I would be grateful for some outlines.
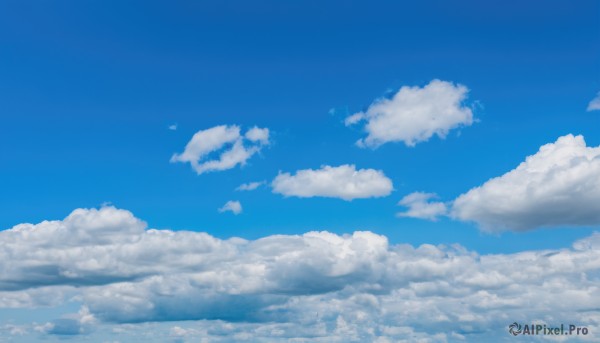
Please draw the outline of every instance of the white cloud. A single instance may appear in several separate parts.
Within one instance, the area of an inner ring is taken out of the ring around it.
[[[179,326],[175,326],[171,328],[170,332],[170,336],[175,337],[184,337],[198,335],[203,335],[206,333],[198,330],[190,329],[183,328]]]
[[[398,216],[425,219],[436,221],[439,216],[447,215],[447,208],[445,204],[441,202],[429,201],[432,199],[437,198],[437,195],[433,193],[415,192],[404,197],[398,204],[409,208],[407,211],[397,213]]]
[[[233,168],[238,165],[244,165],[253,155],[261,150],[263,146],[268,143],[269,130],[255,127],[249,130],[245,136],[241,136],[239,127],[234,125],[231,126],[221,125],[209,129],[198,131],[187,144],[184,150],[181,154],[174,154],[171,159],[171,162],[189,162],[197,173],[200,174],[211,171],[219,171]],[[217,159],[208,159],[212,154],[222,151]]]
[[[251,191],[256,189],[265,183],[264,181],[259,181],[261,182],[254,182],[246,183],[242,184],[235,189],[237,191]]]
[[[293,176],[289,173],[281,173],[272,181],[273,192],[283,194],[284,196],[307,197],[327,197],[340,198],[348,201],[353,199],[360,198],[382,197],[390,194],[393,189],[392,181],[384,175],[383,171],[371,169],[362,169],[356,170],[355,165],[342,165],[337,167],[323,166],[317,170],[307,169],[298,171]]]
[[[499,177],[494,178],[458,197],[453,203],[452,216],[457,219],[476,222],[486,231],[501,231],[510,229],[520,231],[543,227],[572,226],[589,226],[600,225],[600,147],[587,147],[582,136],[567,135],[559,138],[556,142],[542,146],[536,154],[529,156],[515,169]]]
[[[595,98],[591,100],[589,104],[588,103],[587,111],[600,110],[600,93],[599,91]]]
[[[238,201],[227,201],[218,211],[222,213],[225,212],[229,211],[233,213],[235,215],[242,213],[242,206],[240,202]]]
[[[187,144],[183,153],[173,155],[172,161],[196,163],[208,154],[219,149],[228,143],[232,143],[238,140],[240,136],[240,128],[234,125],[232,126],[221,125],[208,129],[199,131],[193,135],[192,139]]]
[[[363,120],[366,116],[364,113],[360,112],[351,115],[346,118],[344,122],[346,126],[354,125],[355,124]]]
[[[169,126],[168,127],[169,130],[176,131],[178,126],[176,123],[174,124],[173,124]]]
[[[268,144],[269,140],[269,129],[267,128],[259,128],[255,126],[246,132],[245,137],[249,140],[253,142],[259,142],[263,144]]]
[[[473,121],[472,110],[463,104],[468,94],[468,89],[462,85],[439,80],[432,80],[429,84],[423,87],[416,87],[403,86],[391,99],[379,99],[372,103],[366,111],[353,114],[345,119],[346,125],[352,125],[366,119],[365,129],[368,134],[366,138],[358,141],[357,145],[375,148],[385,143],[402,141],[408,146],[413,146],[420,142],[428,141],[434,134],[443,139],[451,129],[471,125]]]
[[[597,340],[600,324],[600,233],[576,242],[571,248],[490,255],[481,255],[458,246],[408,245],[390,245],[386,237],[365,231],[342,235],[325,232],[311,232],[300,235],[276,235],[250,241],[237,238],[222,240],[205,233],[147,229],[144,223],[127,211],[106,207],[98,210],[79,209],[63,220],[21,225],[0,232],[0,299],[11,293],[29,293],[35,298],[36,291],[69,288],[76,295],[58,298],[63,304],[78,298],[83,305],[81,312],[37,325],[31,330],[22,329],[24,341],[35,341],[40,332],[63,334],[87,334],[90,341],[124,340],[145,337],[144,341],[157,342],[183,336],[191,341],[237,342],[241,341],[366,342],[455,342],[500,342],[512,339],[505,330],[511,322],[577,323],[590,329],[589,341]],[[0,332],[8,332],[13,329],[0,320]],[[46,308],[36,315],[49,313]]]

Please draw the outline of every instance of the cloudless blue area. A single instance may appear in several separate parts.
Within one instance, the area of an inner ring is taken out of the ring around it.
[[[106,202],[131,211],[152,227],[204,231],[221,238],[236,236],[252,239],[272,234],[299,234],[313,230],[327,230],[341,234],[366,229],[388,236],[392,243],[460,244],[483,253],[566,247],[595,228],[562,228],[496,235],[482,234],[473,224],[444,220],[433,222],[395,217],[401,197],[415,191],[437,192],[445,202],[512,169],[541,146],[569,133],[584,135],[588,145],[600,146],[600,112],[586,112],[586,106],[600,89],[600,3],[596,1],[410,1],[37,1],[7,0],[0,3],[0,228],[7,229],[19,223],[63,218],[77,207],[97,207]],[[364,135],[360,128],[343,126],[344,116],[362,110],[375,99],[404,85],[424,85],[435,78],[467,85],[478,123],[450,134],[444,141],[436,138],[412,148],[391,143],[374,150],[357,148],[353,143]],[[394,181],[395,191],[387,198],[357,200],[284,198],[264,186],[253,192],[234,192],[240,183],[273,179],[279,171],[291,172],[325,165],[356,164],[357,168],[379,168]],[[173,153],[180,152],[196,131],[223,124],[269,127],[273,143],[241,168],[197,176],[187,164],[168,162]],[[240,200],[245,211],[239,216],[216,211],[228,200]],[[177,123],[176,132],[167,127]]]

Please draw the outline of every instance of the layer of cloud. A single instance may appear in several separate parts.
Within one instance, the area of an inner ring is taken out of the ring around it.
[[[337,167],[323,166],[319,169],[315,170],[311,169],[299,170],[293,176],[289,173],[281,173],[272,181],[273,192],[282,194],[286,196],[305,197],[325,197],[340,198],[348,201],[353,199],[360,198],[382,197],[390,194],[393,189],[392,181],[384,175],[383,171],[371,169],[362,169],[356,170],[355,165],[342,165]]]
[[[251,241],[236,238],[220,240],[205,233],[147,229],[144,223],[127,211],[107,207],[96,210],[78,209],[63,220],[19,225],[0,233],[0,297],[3,303],[17,307],[24,293],[31,299],[22,305],[27,307],[46,306],[46,296],[36,303],[37,295],[55,293],[54,299],[79,299],[84,306],[80,312],[35,327],[42,333],[98,335],[103,326],[113,323],[112,331],[117,337],[148,336],[148,341],[167,341],[169,336],[197,341],[202,337],[221,342],[257,341],[350,342],[455,342],[508,341],[507,325],[513,322],[558,324],[569,323],[587,326],[592,334],[600,329],[600,233],[576,242],[571,248],[495,255],[481,255],[458,246],[390,245],[386,237],[365,231],[341,236],[326,232],[311,232],[301,235],[274,235]],[[26,337],[27,328],[3,324],[0,331]],[[187,321],[161,328],[162,332],[141,334],[167,321]],[[155,322],[154,327],[138,323]],[[64,298],[65,289],[72,293]]]
[[[240,202],[238,201],[227,201],[218,211],[222,213],[225,212],[231,212],[235,215],[242,213],[242,206]]]
[[[433,193],[415,192],[406,196],[399,201],[398,205],[404,206],[408,208],[408,210],[404,212],[398,212],[397,215],[401,217],[406,217],[435,220],[439,217],[447,214],[447,207],[443,202],[431,201],[431,199],[437,198],[437,195]]]
[[[600,93],[599,91],[595,98],[591,100],[589,104],[588,103],[587,111],[600,110]]]
[[[259,181],[261,182],[254,182],[246,183],[242,184],[235,189],[237,191],[251,191],[256,189],[265,183],[264,181]]]
[[[458,197],[453,203],[452,216],[457,219],[476,222],[486,231],[501,231],[510,229],[520,231],[543,227],[572,226],[589,226],[600,225],[600,147],[587,147],[582,136],[565,135],[554,142],[542,146],[536,154],[529,156],[515,169],[499,177],[494,178]]]
[[[209,129],[198,131],[187,144],[183,152],[172,156],[171,162],[185,162],[190,163],[194,170],[199,174],[212,171],[219,171],[233,168],[238,165],[245,165],[250,158],[261,150],[263,146],[269,143],[269,129],[254,127],[247,131],[244,136],[241,135],[239,126],[231,125],[233,126],[221,125]],[[211,156],[219,152],[220,151],[218,158],[211,159]]]
[[[374,148],[389,142],[403,142],[408,146],[413,146],[420,142],[428,141],[434,134],[441,138],[445,138],[449,131],[458,127],[471,125],[473,121],[473,114],[471,109],[463,104],[468,95],[468,88],[462,85],[439,80],[432,80],[429,84],[423,87],[414,87],[404,86],[394,95],[390,98],[379,99],[372,103],[366,111],[353,114],[345,119],[345,125],[354,125],[364,120],[367,137],[358,141],[357,145]]]

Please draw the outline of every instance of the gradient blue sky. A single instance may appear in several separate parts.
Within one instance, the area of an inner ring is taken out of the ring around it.
[[[469,190],[511,170],[543,146],[566,134],[583,135],[589,147],[600,146],[600,112],[585,109],[600,89],[600,4],[596,1],[244,1],[7,1],[0,3],[0,226],[3,230],[24,223],[63,219],[76,208],[96,208],[106,203],[130,211],[152,228],[205,232],[222,239],[237,236],[251,240],[275,234],[300,234],[317,229],[342,234],[364,229],[388,237],[391,244],[458,244],[481,254],[564,248],[592,234],[598,227],[559,226],[522,232],[482,233],[476,224],[444,218],[434,221],[397,217],[399,199],[415,191],[436,192],[442,201],[451,201]],[[476,123],[450,132],[444,140],[436,137],[410,148],[401,143],[389,143],[374,149],[356,147],[355,142],[365,136],[361,127],[345,127],[346,116],[366,109],[375,99],[391,95],[403,86],[424,86],[435,78],[468,86],[467,105],[472,107]],[[286,198],[264,185],[251,193],[234,191],[240,184],[255,181],[271,182],[279,173],[346,164],[382,170],[394,182],[394,191],[386,197],[347,201],[333,198]],[[198,175],[186,164],[168,162],[174,153],[180,153],[195,132],[221,125],[240,125],[244,131],[255,126],[270,128],[271,143],[241,167]],[[217,211],[228,200],[240,200],[244,210],[239,216]],[[3,309],[23,322],[30,313]],[[62,313],[78,307],[68,304],[52,313]],[[36,318],[48,317],[41,309]]]

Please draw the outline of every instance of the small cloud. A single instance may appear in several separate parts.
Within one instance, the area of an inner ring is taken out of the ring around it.
[[[259,128],[255,126],[247,131],[245,135],[245,137],[249,140],[253,142],[259,142],[262,144],[268,144],[269,140],[269,129],[267,128]]]
[[[186,337],[192,335],[197,335],[202,333],[200,331],[190,328],[183,328],[179,326],[175,326],[170,329],[170,336],[175,337]]]
[[[347,117],[344,122],[346,126],[350,126],[355,124],[361,121],[365,118],[365,114],[361,112],[359,112]]]
[[[589,111],[600,110],[600,92],[598,92],[595,98],[591,100],[589,104],[588,103],[587,111]]]
[[[218,210],[221,213],[228,211],[230,211],[235,215],[242,213],[242,206],[240,202],[238,201],[229,201],[225,203],[225,205]]]
[[[8,324],[4,326],[4,330],[8,331],[10,335],[15,336],[22,336],[28,333],[28,332],[25,326],[20,326],[9,324]]]
[[[433,202],[429,199],[434,199],[438,196],[434,193],[415,192],[406,196],[399,201],[398,205],[404,206],[408,208],[408,211],[396,213],[399,217],[407,217],[425,219],[436,221],[438,217],[447,214],[447,208],[445,204],[441,202]]]
[[[176,123],[174,124],[173,124],[169,126],[168,125],[168,129],[173,131],[177,130],[178,126],[178,124]]]
[[[265,181],[261,181],[259,182],[255,182],[245,183],[239,186],[234,190],[238,191],[251,191],[256,189],[265,183]]]
[[[83,306],[78,313],[70,314],[64,316],[51,322],[35,328],[37,331],[52,335],[65,336],[70,336],[86,334],[90,333],[92,326],[96,323],[96,319],[93,314],[91,314],[87,306]]]
[[[408,146],[414,146],[418,143],[427,141],[435,135],[441,138],[445,138],[450,130],[464,126],[471,126],[474,120],[471,107],[463,104],[468,94],[468,88],[462,85],[440,80],[433,80],[423,87],[417,87],[403,86],[394,94],[389,97],[377,99],[364,111],[350,115],[345,120],[345,126],[354,125],[361,121],[366,121],[364,126],[367,136],[356,143],[360,147],[376,148],[381,145],[390,142],[403,142]]]
[[[48,334],[54,328],[54,324],[50,323],[51,322],[46,322],[46,323],[34,326],[34,331],[41,333]]]
[[[239,165],[245,165],[250,158],[261,150],[263,146],[269,144],[269,129],[254,127],[247,131],[243,137],[240,133],[240,127],[235,125],[230,126],[222,125],[204,130],[198,131],[187,144],[183,152],[179,154],[174,154],[170,161],[173,163],[178,162],[189,163],[198,175],[212,171],[219,171],[231,169]],[[219,154],[218,158],[213,155]]]
[[[282,194],[285,196],[292,196],[304,198],[309,197],[325,197],[340,198],[347,201],[358,198],[362,198],[381,197],[389,195],[393,189],[392,181],[384,175],[383,171],[371,169],[362,169],[356,170],[355,165],[342,165],[337,167],[323,166],[317,170],[310,169],[298,170],[293,176],[289,173],[281,173],[272,181],[273,192]]]

